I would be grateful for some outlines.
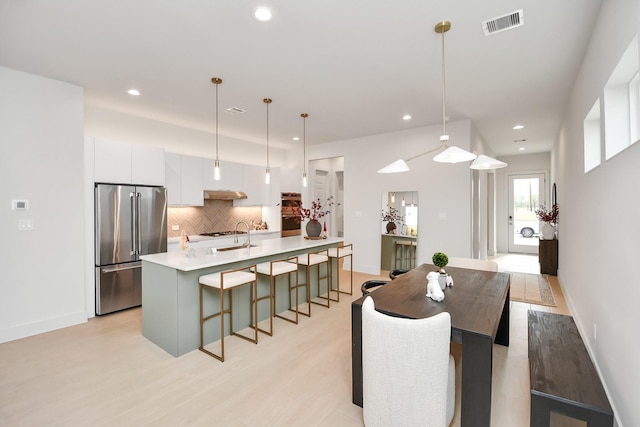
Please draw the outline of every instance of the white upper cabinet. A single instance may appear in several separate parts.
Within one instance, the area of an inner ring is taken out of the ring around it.
[[[301,193],[303,189],[302,181],[302,177],[303,173],[301,169],[281,168],[280,174],[281,176],[281,192],[293,193]]]
[[[168,196],[168,205],[173,206],[204,206],[203,179],[203,163],[202,158],[171,153],[166,153],[165,157],[166,173],[166,184]]]
[[[126,143],[96,139],[94,142],[94,178],[95,182],[122,184],[130,184],[132,181],[131,145]]]
[[[164,148],[161,148],[120,142],[94,139],[94,182],[122,184],[151,185],[164,186],[165,182]]]
[[[165,152],[163,148],[135,144],[131,144],[131,153],[132,167],[131,171],[132,177],[132,184],[145,185],[165,185]]]
[[[280,203],[280,168],[274,167],[270,168],[271,181],[270,185],[265,183],[265,167],[252,165],[242,165],[243,171],[242,189],[247,195],[247,199],[234,200],[234,206],[274,206]]]
[[[224,161],[220,161],[220,173],[221,179],[218,181],[214,180],[214,164],[215,160],[211,159],[202,159],[203,163],[203,186],[204,190],[220,190],[243,191],[243,165],[236,163]]]

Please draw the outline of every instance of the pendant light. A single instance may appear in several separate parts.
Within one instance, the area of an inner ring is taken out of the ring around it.
[[[303,119],[303,187],[307,188],[307,181],[306,160],[306,119],[309,115],[306,113],[302,113],[301,116]]]
[[[455,163],[469,161],[476,159],[476,155],[470,152],[455,146],[449,146],[449,136],[446,132],[446,96],[445,73],[445,56],[444,33],[450,30],[452,24],[448,21],[443,21],[436,24],[434,31],[442,36],[442,133],[440,137],[440,145],[427,151],[415,155],[406,159],[399,159],[382,168],[377,171],[379,173],[396,173],[409,171],[410,169],[408,162],[419,157],[444,149],[433,158],[434,161],[444,163]],[[482,159],[475,163],[470,167],[474,169],[494,169],[506,166],[507,164],[491,158],[487,156],[482,156]]]
[[[265,177],[265,182],[268,186],[270,183],[270,174],[269,151],[269,104],[272,103],[272,99],[266,98],[262,100],[266,105],[266,132],[267,154],[267,163]]]
[[[491,170],[506,167],[507,163],[501,161],[496,159],[494,159],[485,155],[479,155],[473,162],[470,167],[471,169],[482,170]]]
[[[214,180],[219,182],[220,178],[220,166],[218,152],[218,91],[218,86],[222,83],[222,79],[217,77],[210,79],[215,86],[215,139],[216,153],[214,165]]]
[[[442,34],[442,134],[440,138],[441,145],[446,148],[445,150],[434,157],[433,160],[437,162],[454,163],[466,161],[470,161],[476,158],[476,155],[460,148],[454,146],[448,147],[449,137],[446,132],[446,108],[445,63],[445,51],[444,34],[451,29],[451,24],[448,20],[437,23],[434,29],[436,33]]]

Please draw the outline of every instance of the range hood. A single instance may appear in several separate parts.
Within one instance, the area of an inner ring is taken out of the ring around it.
[[[221,190],[204,190],[204,198],[211,200],[228,200],[247,199],[247,195],[243,192],[239,191]]]

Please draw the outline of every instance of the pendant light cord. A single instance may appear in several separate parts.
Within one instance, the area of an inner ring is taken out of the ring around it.
[[[300,115],[303,117],[303,172],[306,173],[306,119],[308,116],[308,114],[304,113]]]
[[[218,150],[218,96],[218,84],[216,84],[215,89],[215,132],[216,154],[216,161],[220,160],[219,159]]]
[[[443,135],[446,135],[446,105],[445,98],[446,100],[445,83],[445,46],[444,37],[445,31],[442,31],[442,90],[442,121]],[[447,145],[446,141],[444,145]]]
[[[270,162],[269,155],[269,105],[272,101],[272,99],[268,98],[263,99],[264,104],[265,103],[267,107],[266,112],[266,117],[267,121],[266,125],[267,139],[266,137],[267,147],[267,169],[269,169]]]

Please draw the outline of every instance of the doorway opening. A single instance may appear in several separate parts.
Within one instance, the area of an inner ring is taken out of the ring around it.
[[[313,160],[309,162],[309,175],[311,179],[310,185],[309,196],[310,200],[315,200],[319,198],[322,202],[332,195],[336,204],[326,219],[327,235],[337,237],[344,237],[344,157],[329,158]]]
[[[532,173],[530,174],[520,174],[508,175],[509,189],[509,217],[508,232],[509,240],[508,249],[509,253],[520,253],[537,254],[539,241],[540,229],[540,223],[534,211],[545,203],[545,183],[546,181],[544,173]]]

